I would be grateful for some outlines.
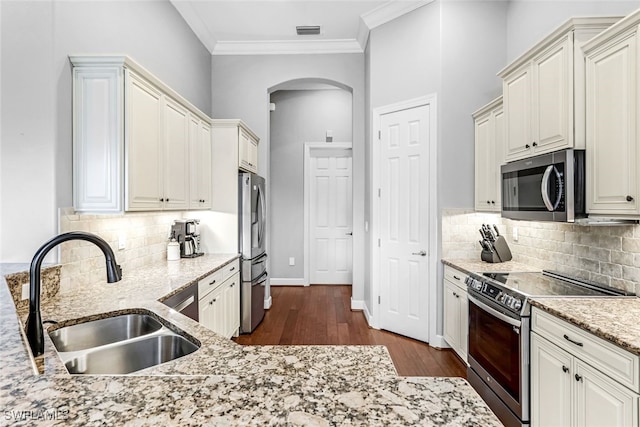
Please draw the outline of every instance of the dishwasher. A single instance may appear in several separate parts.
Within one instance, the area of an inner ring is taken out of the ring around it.
[[[178,293],[161,302],[174,310],[196,321],[199,321],[198,296],[198,283],[196,282]]]

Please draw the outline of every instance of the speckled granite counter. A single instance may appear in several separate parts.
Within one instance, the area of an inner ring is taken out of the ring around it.
[[[531,299],[531,304],[587,331],[601,338],[609,341],[636,355],[640,355],[640,312],[640,298],[634,297],[573,298],[569,297],[557,298],[544,297]]]
[[[536,272],[541,270],[521,263],[510,261],[499,263],[490,263],[479,260],[459,259],[442,259],[443,264],[456,268],[464,270],[471,273],[494,272]]]
[[[502,425],[463,378],[398,378],[386,348],[379,346],[242,346],[223,338],[158,302],[164,296],[174,293],[234,259],[233,255],[209,255],[199,258],[155,265],[125,274],[121,282],[70,290],[62,289],[42,303],[43,318],[62,321],[133,308],[148,310],[168,320],[201,342],[201,348],[191,355],[127,376],[72,376],[67,374],[53,350],[49,337],[45,335],[44,375],[33,375],[31,358],[21,332],[19,317],[4,279],[4,275],[28,268],[24,265],[0,265],[0,425],[199,425],[206,423],[221,425]]]

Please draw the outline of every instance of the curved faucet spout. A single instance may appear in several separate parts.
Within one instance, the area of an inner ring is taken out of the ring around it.
[[[44,350],[44,335],[40,311],[41,267],[43,261],[48,252],[57,245],[66,241],[73,240],[84,240],[93,243],[101,249],[106,259],[107,281],[111,283],[121,280],[122,274],[121,268],[116,262],[115,256],[109,244],[97,235],[79,231],[77,232],[70,232],[61,234],[51,239],[40,247],[33,257],[30,268],[30,290],[29,313],[26,325],[26,334],[34,357],[43,354]]]

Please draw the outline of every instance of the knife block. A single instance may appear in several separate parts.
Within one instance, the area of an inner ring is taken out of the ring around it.
[[[497,254],[501,262],[509,261],[513,258],[509,247],[506,241],[502,235],[499,235],[493,244],[495,253]]]
[[[481,260],[486,262],[493,263],[497,263],[502,262],[501,260],[495,252],[489,251],[485,249],[483,249],[481,253]]]

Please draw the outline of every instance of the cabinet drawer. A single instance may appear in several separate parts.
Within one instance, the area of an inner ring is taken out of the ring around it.
[[[535,307],[532,309],[531,329],[568,352],[585,361],[603,373],[636,392],[640,392],[640,376],[639,357],[615,345]]]
[[[467,274],[445,264],[444,269],[444,278],[454,284],[466,291],[467,287],[464,281]]]
[[[239,259],[238,261],[237,259],[232,262],[226,265],[221,269],[223,273],[222,281],[226,280],[234,274],[238,273],[239,271]]]
[[[198,282],[198,291],[199,299],[201,299],[205,296],[210,292],[219,287],[224,281],[224,273],[223,269],[218,269],[203,279]]]

